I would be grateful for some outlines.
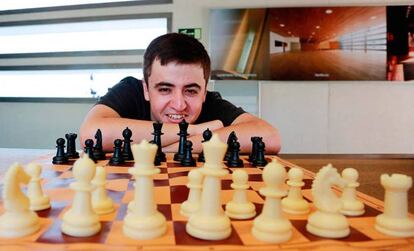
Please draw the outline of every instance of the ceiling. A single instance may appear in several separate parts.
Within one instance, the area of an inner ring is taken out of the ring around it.
[[[386,23],[386,7],[310,7],[308,8],[277,8],[269,9],[270,31],[274,32],[286,37],[300,37],[301,42],[320,42],[337,38],[342,35],[367,28],[373,26]]]

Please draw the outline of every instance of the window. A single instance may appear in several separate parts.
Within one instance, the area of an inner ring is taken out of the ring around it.
[[[93,15],[86,17],[66,17],[50,19],[7,21],[0,21],[0,84],[0,97],[62,97],[77,98],[98,97],[104,95],[108,89],[124,77],[131,76],[142,78],[143,52],[153,38],[171,31],[171,13],[144,13],[142,14],[108,15]]]

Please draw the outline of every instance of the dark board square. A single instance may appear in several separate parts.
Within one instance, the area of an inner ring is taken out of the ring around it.
[[[255,181],[260,182],[264,181],[262,179],[262,174],[249,174],[248,176],[248,180],[251,181]]]
[[[158,187],[159,186],[169,186],[169,180],[167,179],[154,179],[153,182],[154,182],[154,186]]]
[[[311,179],[303,179],[304,184],[305,183],[303,187],[300,189],[311,189],[312,187],[313,180]]]
[[[170,189],[171,203],[176,203],[180,204],[187,200],[188,196],[189,190],[185,185],[174,185],[176,186],[171,186]]]
[[[232,227],[232,232],[228,239],[214,241],[208,240],[204,240],[193,237],[186,232],[186,223],[188,222],[180,221],[175,221],[174,224],[174,232],[175,240],[177,245],[196,245],[194,246],[202,245],[206,246],[221,245],[243,245],[243,244],[240,238],[235,230],[233,226]]]
[[[307,231],[306,228],[307,220],[291,220],[292,225],[303,235],[308,239],[311,241],[315,241],[326,240],[327,238],[320,237],[312,234]],[[348,242],[359,242],[368,241],[372,240],[372,239],[356,229],[352,227],[350,228],[351,230],[350,235],[347,236],[347,237],[335,239],[336,240]]]
[[[62,211],[67,205],[67,201],[51,201],[51,208],[39,211],[36,211],[36,212],[39,217],[46,218],[58,218]]]
[[[172,214],[171,205],[167,204],[169,205],[163,204],[158,204],[157,207],[158,211],[164,215],[167,221],[172,221]]]
[[[61,232],[61,226],[62,222],[59,218],[53,222],[53,223],[37,240],[37,242],[46,243],[100,243],[104,243],[109,233],[111,228],[112,222],[101,222],[101,231],[96,234],[92,236],[88,237],[75,237],[67,235]]]
[[[169,173],[168,176],[170,179],[173,178],[184,176],[188,176],[189,171],[183,171],[179,172]]]
[[[122,179],[131,179],[132,175],[128,173],[107,173],[107,180]]]

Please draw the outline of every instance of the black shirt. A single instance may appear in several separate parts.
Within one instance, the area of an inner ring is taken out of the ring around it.
[[[100,98],[97,104],[102,104],[110,107],[116,111],[121,117],[126,118],[151,121],[150,102],[145,100],[142,82],[134,77],[126,77],[108,91],[104,96]],[[241,108],[235,106],[229,102],[221,98],[220,94],[217,92],[213,92],[207,91],[206,99],[202,106],[202,110],[195,124],[197,124],[214,120],[218,120],[222,121],[223,125],[226,126],[230,125],[237,117],[246,112]]]

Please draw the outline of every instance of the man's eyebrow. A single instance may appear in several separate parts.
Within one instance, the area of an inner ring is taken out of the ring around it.
[[[199,84],[195,83],[190,83],[192,84],[185,85],[185,88],[194,88],[201,89],[201,86]]]
[[[166,82],[160,82],[156,84],[155,85],[154,87],[156,88],[163,87],[174,87],[174,85],[170,83]]]

